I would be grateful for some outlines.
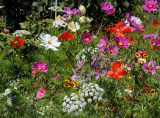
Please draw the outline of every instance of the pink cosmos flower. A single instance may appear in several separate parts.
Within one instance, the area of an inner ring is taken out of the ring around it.
[[[119,48],[128,48],[129,47],[128,43],[129,43],[128,39],[125,37],[123,37],[119,36],[115,38],[114,41],[116,42],[116,46]]]
[[[35,62],[32,67],[32,69],[38,72],[40,72],[47,73],[48,69],[46,68],[46,64],[43,62]]]
[[[114,11],[116,10],[110,3],[106,2],[105,3],[103,2],[102,1],[100,5],[102,10],[104,10],[107,15],[110,15],[116,12]]]
[[[118,52],[117,47],[113,46],[111,46],[106,50],[110,53],[108,54],[114,55],[112,54],[117,54]]]
[[[46,87],[41,87],[38,91],[36,95],[37,98],[41,98],[45,96],[46,92],[46,90],[45,92]]]
[[[81,39],[83,40],[83,44],[89,44],[90,41],[91,43],[92,39],[91,34],[89,33],[85,33],[81,35]]]
[[[148,60],[147,59],[146,63],[143,64],[142,68],[145,72],[147,69],[149,73],[150,72],[152,75],[157,73],[156,72],[155,70],[160,68],[160,66],[156,66],[156,61],[151,61],[151,67],[148,66],[150,65],[148,65],[150,61]]]
[[[155,5],[157,4],[157,0],[153,1],[155,0],[149,0],[151,1],[145,0],[145,5],[143,5],[144,10],[147,11],[148,11],[148,13],[152,11],[156,11],[158,6],[159,5]]]
[[[107,50],[108,44],[107,46],[108,40],[107,42],[108,38],[107,37],[103,37],[105,38],[100,40],[100,44],[97,44],[97,47],[101,47],[97,50],[100,52],[103,52],[106,48]]]

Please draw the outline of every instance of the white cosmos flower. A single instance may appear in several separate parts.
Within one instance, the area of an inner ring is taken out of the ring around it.
[[[59,47],[61,43],[62,42],[58,42],[58,38],[56,36],[52,36],[52,38],[50,34],[41,33],[39,38],[37,38],[43,42],[39,45],[46,47],[45,48],[46,50],[51,49],[54,51],[55,51],[59,50],[55,47]]]
[[[68,24],[68,29],[72,31],[70,32],[75,32],[80,29],[80,25],[76,22],[73,21]]]

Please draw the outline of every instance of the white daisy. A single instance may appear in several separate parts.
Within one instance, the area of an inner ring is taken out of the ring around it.
[[[80,25],[76,22],[73,21],[68,24],[68,29],[72,31],[70,32],[75,32],[80,29]]]
[[[45,48],[46,50],[51,49],[54,51],[55,51],[59,50],[55,47],[59,47],[61,43],[62,42],[58,42],[58,38],[56,36],[52,36],[52,38],[50,34],[41,33],[39,38],[37,38],[43,42],[39,45],[46,47]]]

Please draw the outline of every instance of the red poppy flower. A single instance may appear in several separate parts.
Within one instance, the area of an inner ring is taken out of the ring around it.
[[[158,20],[153,20],[154,31],[155,30],[157,29],[160,28],[160,22],[156,21]]]
[[[61,34],[60,35],[58,38],[59,40],[63,40],[68,41],[70,38],[70,40],[74,40],[74,35],[73,34],[68,32],[65,32]]]
[[[18,46],[18,47],[23,45],[24,44],[24,40],[21,38],[16,37],[13,42],[11,40],[10,43],[12,47],[14,46]]]
[[[121,65],[120,61],[117,61],[113,63],[111,69],[111,71],[107,73],[107,75],[115,79],[123,78],[123,75],[127,75],[128,73],[124,70],[125,66],[125,64],[121,69]]]
[[[112,33],[116,33],[115,37],[116,35],[116,37],[119,36],[125,37],[124,33],[130,33],[131,32],[131,28],[128,26],[123,26],[123,22],[122,21],[118,22],[116,25],[115,23],[115,27],[111,28],[110,32]]]

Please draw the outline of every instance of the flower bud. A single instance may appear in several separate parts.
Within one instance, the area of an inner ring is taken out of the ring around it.
[[[86,10],[84,6],[82,5],[80,5],[79,7],[79,11],[80,10],[82,15],[84,15],[86,12]]]
[[[157,32],[154,37],[154,40],[157,40],[158,36]]]
[[[149,62],[148,64],[148,68],[151,68],[152,66],[152,62]]]

